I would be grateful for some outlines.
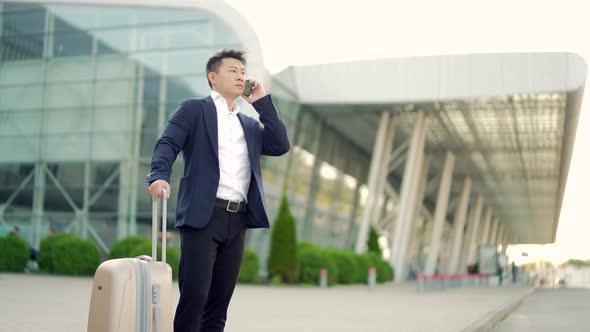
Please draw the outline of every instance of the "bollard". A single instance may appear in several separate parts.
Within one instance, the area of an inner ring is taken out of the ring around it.
[[[321,269],[320,274],[320,287],[323,288],[327,288],[328,282],[327,277],[328,279],[328,273],[327,269],[323,268],[325,269]]]
[[[374,267],[370,267],[368,273],[368,283],[369,289],[373,289],[375,287],[376,283],[376,268]]]
[[[417,284],[417,291],[420,292],[424,292],[425,290],[425,283],[423,275],[419,272],[416,274]]]

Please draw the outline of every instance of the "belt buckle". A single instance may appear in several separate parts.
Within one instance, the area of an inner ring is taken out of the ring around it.
[[[240,202],[228,200],[228,205],[227,203],[226,211],[234,213],[237,213],[239,210],[241,202],[240,204]],[[234,205],[235,203],[235,209],[232,209],[231,207],[233,202]]]

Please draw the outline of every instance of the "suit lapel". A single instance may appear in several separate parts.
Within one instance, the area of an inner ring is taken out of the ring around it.
[[[218,149],[218,133],[217,112],[214,103],[210,95],[203,100],[205,100],[204,113],[205,123],[209,138],[217,160],[219,160]]]
[[[236,114],[238,117],[244,132],[244,136],[246,141],[250,163],[250,165],[253,165],[253,161],[254,155],[253,151],[254,147],[254,135],[252,126],[250,125],[249,124],[241,113]]]

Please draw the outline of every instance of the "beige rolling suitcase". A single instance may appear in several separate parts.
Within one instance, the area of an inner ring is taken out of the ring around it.
[[[128,258],[114,259],[103,262],[98,268],[94,277],[88,321],[88,332],[173,332],[172,273],[171,267],[165,262],[166,256],[166,192],[164,191],[162,197],[163,202],[162,215],[162,262],[157,262],[157,200],[153,197],[152,218],[152,257],[142,256],[135,258]]]

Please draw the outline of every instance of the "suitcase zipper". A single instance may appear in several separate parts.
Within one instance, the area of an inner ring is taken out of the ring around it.
[[[137,329],[136,328],[137,332],[148,332],[151,330],[150,321],[150,313],[149,309],[152,305],[148,305],[149,298],[148,292],[150,287],[149,288],[150,281],[149,270],[145,261],[138,260],[140,273],[138,275],[138,297],[139,303],[137,306],[137,320],[138,324],[136,325]]]
[[[143,284],[143,280],[141,264],[139,260],[135,259],[131,259],[132,262],[136,271],[135,276],[135,284],[136,302],[135,309],[136,307],[135,318],[135,332],[143,332],[142,327],[142,293],[141,288]],[[124,332],[123,330],[119,332]]]

